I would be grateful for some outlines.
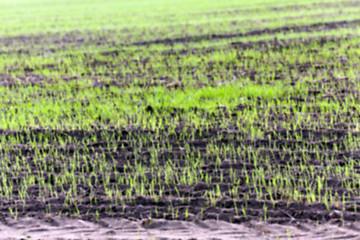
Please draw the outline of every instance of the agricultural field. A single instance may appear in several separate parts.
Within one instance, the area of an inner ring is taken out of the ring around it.
[[[31,236],[28,226],[36,238],[47,238],[40,229],[61,227],[66,231],[66,224],[84,224],[110,229],[101,236],[82,233],[84,238],[142,238],[161,237],[161,232],[154,235],[141,235],[147,230],[195,229],[209,229],[211,224],[234,233],[218,232],[216,237],[258,239],[266,236],[272,239],[308,239],[310,233],[320,238],[355,239],[360,233],[360,176],[360,1],[306,0],[285,1],[265,0],[241,1],[229,0],[216,1],[164,0],[72,0],[1,0],[0,5],[0,193],[0,228]],[[109,226],[120,219],[129,236]],[[339,230],[317,232],[317,225]],[[195,235],[181,235],[177,238],[188,239]],[[206,240],[211,236],[198,235]]]

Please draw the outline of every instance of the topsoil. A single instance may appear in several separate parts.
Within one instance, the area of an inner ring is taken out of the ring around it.
[[[236,118],[229,109],[221,108],[218,113],[210,114],[204,109],[189,109],[215,121],[214,125],[195,130],[193,139],[183,139],[184,126],[182,122],[172,134],[161,136],[167,139],[172,150],[160,149],[158,153],[159,166],[164,166],[167,160],[171,158],[176,166],[184,167],[184,146],[188,145],[193,151],[195,159],[199,154],[206,156],[206,163],[202,168],[202,172],[212,178],[212,184],[206,184],[204,180],[190,186],[186,185],[163,184],[162,198],[156,199],[144,196],[137,196],[133,199],[125,199],[125,204],[116,204],[109,200],[103,186],[103,177],[90,174],[99,166],[91,162],[86,176],[94,186],[96,201],[89,197],[91,191],[87,185],[79,183],[77,211],[74,216],[75,207],[70,203],[66,205],[66,193],[70,187],[65,184],[63,189],[59,188],[54,181],[54,176],[60,173],[62,167],[75,152],[85,153],[85,148],[89,150],[89,158],[103,154],[116,171],[123,174],[125,164],[134,165],[135,158],[134,148],[140,144],[132,137],[154,139],[153,143],[146,143],[140,153],[144,165],[150,163],[152,146],[164,143],[153,131],[140,129],[135,126],[129,129],[111,129],[106,132],[120,140],[111,141],[112,146],[116,145],[118,150],[114,153],[108,146],[108,142],[102,138],[104,131],[101,126],[94,126],[92,131],[69,130],[33,129],[25,131],[0,131],[1,136],[16,136],[23,140],[9,153],[11,160],[21,155],[27,157],[27,163],[35,174],[38,170],[34,157],[36,150],[47,154],[51,151],[47,146],[33,148],[28,142],[32,139],[41,140],[40,135],[45,135],[51,144],[56,145],[57,151],[64,157],[55,162],[50,163],[55,172],[43,172],[45,183],[50,185],[60,193],[57,197],[38,198],[40,189],[37,185],[29,187],[25,206],[20,197],[20,182],[25,173],[20,171],[19,176],[8,176],[7,181],[12,181],[14,185],[12,200],[2,199],[0,204],[1,238],[30,238],[49,239],[54,238],[133,239],[158,237],[164,239],[232,239],[236,238],[249,239],[270,239],[295,237],[299,239],[358,239],[360,227],[357,223],[360,219],[360,214],[353,208],[358,204],[356,197],[346,192],[346,179],[333,176],[326,179],[327,186],[340,195],[347,194],[350,198],[346,204],[330,205],[330,209],[322,202],[310,204],[304,201],[291,201],[286,193],[272,196],[274,201],[257,199],[254,189],[246,185],[246,176],[242,175],[243,166],[250,172],[256,168],[247,158],[240,158],[235,162],[223,158],[218,165],[215,164],[217,156],[205,154],[210,141],[220,148],[230,144],[261,149],[260,156],[269,158],[272,165],[284,169],[288,163],[295,164],[299,161],[303,153],[294,149],[296,145],[307,149],[319,145],[319,152],[306,151],[311,157],[308,161],[315,169],[323,167],[322,157],[333,158],[340,164],[351,158],[356,161],[360,160],[360,151],[348,151],[343,140],[350,133],[357,137],[360,133],[353,130],[352,119],[360,117],[358,112],[351,112],[342,114],[330,113],[334,117],[338,117],[339,121],[328,125],[329,129],[312,130],[312,126],[304,125],[302,129],[293,130],[281,129],[281,123],[295,117],[291,114],[278,114],[275,107],[270,118],[274,120],[271,127],[274,131],[268,131],[263,138],[247,139],[249,133],[243,132],[232,126],[225,127],[217,125],[216,121],[225,116],[230,119]],[[349,21],[342,21],[259,30],[243,33],[210,35],[134,42],[129,45],[145,46],[153,44],[168,44],[286,32],[317,31],[356,26],[360,24],[360,19]],[[334,85],[334,92],[320,96],[331,101],[335,96],[341,104],[342,99],[350,93],[358,100],[358,93],[340,87],[339,82],[346,83],[348,78],[338,79],[332,75],[335,64],[323,62],[316,65],[310,64],[293,64],[288,69],[297,70],[298,76],[292,80],[294,85],[311,67],[314,75],[326,73],[331,79],[317,83],[319,87],[325,85]],[[234,42],[227,48],[237,48],[244,49],[262,46],[268,48],[293,46],[295,40],[282,41],[274,40],[251,43]],[[25,76],[20,79],[20,83],[35,85],[49,80],[32,73],[34,69],[24,67]],[[157,108],[147,105],[146,110],[150,114],[161,114],[166,113],[172,118],[185,110],[180,108]],[[85,146],[66,144],[57,146],[59,138],[66,139],[76,139],[79,143],[96,135],[97,141]],[[306,96],[298,96],[293,99],[300,105],[317,97],[323,92],[315,89]],[[21,41],[42,41],[44,36],[36,36],[13,39],[9,38],[0,40],[8,45]],[[208,204],[208,198],[204,192],[219,187],[221,194],[212,205]],[[317,41],[319,45],[340,39],[322,38],[296,41],[296,44],[309,44]],[[249,76],[250,80],[256,81],[256,76],[263,74],[256,71],[243,71],[234,69],[234,75]],[[9,87],[16,87],[17,82],[8,75],[0,75],[1,85]],[[132,76],[109,76],[125,82],[113,82],[113,86],[124,87],[126,81],[138,77]],[[111,69],[116,66],[95,59],[87,64],[91,66],[102,66],[106,69]],[[252,105],[239,103],[235,110],[240,111],[253,108],[261,109],[260,103]],[[124,196],[129,186],[117,184],[115,176],[110,176],[110,186],[117,185]],[[241,181],[236,184],[232,182],[230,169],[236,171]],[[240,197],[236,199],[229,197],[229,189],[236,187]],[[167,51],[163,55],[184,54],[188,52]],[[310,115],[314,121],[320,118],[315,109]],[[285,73],[278,72],[274,81],[283,79]],[[82,41],[70,35],[63,37],[71,41]],[[111,57],[116,57],[117,51],[102,54]],[[16,221],[9,209],[17,209]],[[180,71],[189,71],[194,66],[185,66]],[[303,135],[302,141],[296,139],[296,134]],[[154,176],[146,172],[146,176],[150,181]],[[107,87],[97,82],[93,87]],[[263,126],[263,122],[254,122],[253,125]],[[241,208],[246,207],[246,214],[242,214]],[[294,176],[298,175],[298,169],[294,168]],[[209,82],[215,77],[209,73]],[[302,193],[306,193],[306,189],[297,189]],[[265,164],[261,166],[266,170],[269,166]],[[271,181],[272,177],[267,177],[264,181]],[[327,120],[331,116],[320,116]],[[236,213],[235,208],[239,209],[240,214]],[[315,177],[307,181],[316,181]],[[169,212],[170,205],[174,212]],[[8,72],[20,70],[15,68]],[[139,64],[147,64],[145,60]],[[54,68],[49,65],[44,68]],[[261,189],[265,194],[267,189]],[[158,186],[155,191],[160,192]]]

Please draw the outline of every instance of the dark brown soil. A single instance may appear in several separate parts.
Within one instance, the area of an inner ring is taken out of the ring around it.
[[[248,78],[255,83],[268,78],[273,82],[288,79],[287,84],[293,85],[302,80],[303,76],[311,73],[314,78],[327,75],[325,80],[303,83],[312,86],[305,97],[303,93],[290,97],[294,102],[285,114],[283,106],[273,106],[266,117],[261,104],[274,100],[254,99],[250,105],[241,101],[231,109],[223,107],[211,113],[206,108],[168,108],[143,105],[144,114],[156,115],[159,120],[174,121],[179,114],[195,114],[212,121],[210,125],[196,128],[187,126],[181,118],[173,132],[167,124],[160,132],[140,128],[135,125],[126,129],[119,129],[108,125],[109,119],[97,119],[100,123],[88,131],[78,130],[30,129],[19,131],[0,130],[1,139],[7,142],[9,148],[1,150],[2,155],[8,157],[8,169],[16,168],[15,163],[20,157],[25,159],[18,175],[6,172],[0,187],[10,182],[14,184],[11,197],[0,200],[0,220],[7,225],[16,208],[16,217],[22,219],[29,218],[48,219],[50,214],[76,218],[93,222],[102,219],[124,219],[140,222],[145,229],[158,228],[164,223],[160,219],[193,222],[200,224],[200,220],[215,220],[219,222],[251,224],[265,219],[268,223],[301,226],[317,223],[341,224],[345,221],[355,223],[360,220],[360,215],[355,208],[360,204],[355,193],[348,193],[346,185],[349,179],[330,173],[324,181],[327,187],[340,196],[346,196],[346,203],[326,205],[321,201],[310,203],[305,199],[293,200],[285,191],[269,196],[266,189],[258,189],[246,183],[247,178],[242,169],[246,168],[249,173],[270,168],[269,162],[256,167],[250,155],[235,153],[231,159],[225,154],[208,153],[210,143],[219,148],[228,146],[244,149],[258,149],[259,157],[268,158],[271,165],[283,170],[289,165],[294,167],[293,175],[297,177],[302,174],[296,166],[301,162],[304,150],[308,155],[307,163],[315,167],[314,176],[306,180],[316,185],[321,169],[330,163],[322,159],[335,159],[340,166],[347,164],[349,160],[360,161],[360,151],[348,150],[346,140],[349,135],[360,136],[353,119],[360,118],[358,111],[332,112],[320,116],[316,107],[308,113],[314,124],[305,123],[296,129],[283,129],[282,124],[295,119],[294,110],[315,99],[322,99],[332,102],[335,98],[342,107],[345,97],[350,95],[357,101],[360,93],[353,90],[354,83],[347,77],[338,77],[335,72],[340,64],[344,69],[355,64],[334,57],[334,61],[325,60],[314,63],[291,63],[278,61],[285,67],[270,73],[266,70],[246,68],[232,63],[204,61],[205,68],[200,72],[196,66],[174,67],[170,58],[187,54],[202,54],[223,49],[212,48],[161,51],[167,71],[178,71],[177,77],[163,75],[163,69],[153,68],[149,58],[132,59],[128,58],[112,61],[126,51],[120,48],[126,45],[122,42],[118,50],[100,52],[101,57],[93,53],[85,53],[84,70],[77,75],[66,74],[60,77],[64,82],[85,78],[94,80],[90,88],[101,88],[105,92],[110,86],[124,87],[137,85],[144,88],[160,85],[183,89],[181,76],[185,75],[196,80],[200,74],[207,77],[207,83],[196,83],[194,87],[200,88],[206,85],[219,85],[218,79],[229,74],[236,79]],[[183,43],[280,33],[324,31],[348,27],[359,27],[360,19],[349,21],[320,22],[302,26],[290,26],[255,30],[243,33],[217,34],[133,42],[127,45],[146,46],[153,44],[166,44]],[[341,38],[276,39],[252,42],[233,42],[223,48],[239,50],[237,60],[246,60],[247,56],[241,55],[241,50],[255,48],[262,51],[286,49],[313,44],[314,48],[307,51],[315,54],[330,43],[349,40],[354,36],[345,36]],[[7,74],[0,74],[0,85],[11,88],[51,83],[51,79],[36,73],[42,69],[56,71],[63,70],[61,64],[46,64],[39,66],[24,66],[20,64],[6,67]],[[194,158],[202,157],[206,161],[196,172],[212,179],[208,184],[205,177],[195,184],[178,184],[166,183],[164,176],[156,172],[156,167],[164,167],[171,158],[175,170],[187,167],[185,147],[190,148]],[[155,169],[144,173],[148,181],[143,187],[149,189],[151,180],[158,179],[159,183],[155,188],[156,198],[139,194],[126,183],[119,184],[118,179],[126,174],[140,181],[142,176],[137,176],[135,167],[139,160],[143,166]],[[238,119],[236,113],[256,108],[260,120],[251,123],[266,132],[256,139],[249,139],[249,132],[241,131],[234,123],[246,126],[250,123]],[[56,176],[62,175],[75,154],[79,154],[76,167],[72,174],[88,180],[92,185],[80,183],[74,191],[71,185],[56,183]],[[5,46],[26,45],[30,43],[43,44],[49,36],[37,36],[0,39]],[[85,44],[85,40],[75,33],[48,39],[48,44]],[[105,156],[107,170],[112,172],[107,183],[97,161],[84,162],[83,157],[94,159],[99,156]],[[29,173],[36,175],[35,184],[29,187],[25,199],[21,197],[22,179]],[[104,188],[104,183],[110,188],[115,188],[123,194],[116,201],[110,200]],[[114,69],[136,63],[135,73],[114,73]],[[113,43],[105,37],[87,40],[86,44]],[[40,199],[41,192],[50,187],[59,193],[56,197],[46,194]],[[219,190],[219,194],[211,203],[206,193]],[[47,154],[48,158],[40,164],[35,157],[38,153]],[[332,118],[334,122],[319,126],[315,124],[321,117],[325,121]],[[154,147],[158,148],[156,166],[151,161]],[[39,51],[54,53],[62,48],[48,48]],[[230,172],[235,172],[239,178],[239,182],[232,181]],[[230,189],[236,189],[240,196],[233,198],[230,194]],[[230,122],[227,127],[219,123],[225,116]],[[76,191],[76,200],[69,198],[67,192]],[[268,174],[262,181],[269,183],[274,177]],[[29,54],[28,50],[16,50],[18,54]],[[256,64],[265,65],[267,59],[260,59]],[[98,79],[105,76],[111,80],[106,83]],[[10,144],[13,138],[21,139],[20,143]],[[298,188],[299,192],[306,194],[306,188]],[[260,199],[257,195],[256,190],[264,193]],[[85,100],[80,103],[84,106],[91,103]],[[360,168],[357,164],[353,171],[359,172]],[[52,216],[50,221],[56,222],[57,217]],[[35,141],[40,145],[32,146],[31,141]],[[14,50],[0,54],[14,54]],[[79,89],[73,89],[74,97]],[[31,98],[38,99],[38,95],[34,94]],[[359,184],[355,184],[353,188],[359,188]],[[126,196],[130,190],[132,197]],[[96,73],[101,67],[102,73]],[[113,136],[111,140],[104,136]],[[148,223],[150,218],[154,225]]]
[[[213,40],[220,39],[226,39],[238,37],[258,36],[266,34],[286,33],[295,32],[303,32],[326,31],[341,28],[347,28],[352,27],[356,28],[360,23],[360,19],[354,19],[356,20],[346,21],[347,20],[342,21],[324,22],[314,23],[306,25],[302,25],[286,26],[274,28],[268,28],[256,30],[252,30],[244,33],[216,34],[206,35],[193,36],[174,38],[159,39],[148,41],[143,41],[132,43],[129,45],[141,46],[155,44],[172,44],[177,43],[196,42]]]
[[[285,223],[314,221],[325,222],[332,219],[330,213],[334,208],[342,211],[344,221],[356,221],[360,220],[360,214],[353,210],[353,204],[346,206],[332,206],[329,210],[324,203],[309,204],[301,201],[295,202],[287,200],[286,193],[273,196],[275,201],[257,200],[252,188],[246,184],[245,176],[242,177],[240,183],[232,183],[230,175],[230,169],[237,171],[241,176],[241,169],[245,166],[250,171],[256,168],[249,159],[242,157],[236,162],[224,159],[217,165],[215,156],[206,154],[206,149],[211,139],[219,147],[231,144],[235,146],[253,146],[262,150],[261,154],[270,158],[272,165],[284,167],[289,163],[293,164],[302,157],[301,152],[282,152],[283,146],[291,150],[295,145],[310,149],[312,145],[321,146],[319,152],[310,153],[313,157],[308,163],[320,168],[322,163],[318,158],[322,156],[333,156],[339,163],[348,159],[360,160],[359,152],[346,151],[342,143],[343,139],[351,130],[341,129],[321,130],[301,129],[294,131],[278,129],[267,134],[264,139],[252,140],[247,140],[245,133],[235,130],[229,130],[217,128],[211,128],[203,131],[201,135],[195,134],[195,140],[180,140],[182,131],[179,127],[174,134],[167,136],[171,145],[172,151],[164,150],[158,152],[158,162],[162,167],[170,158],[177,167],[184,167],[186,163],[181,160],[185,155],[181,147],[187,144],[194,150],[195,158],[199,152],[206,157],[206,164],[202,166],[202,171],[212,177],[212,184],[206,184],[203,180],[193,185],[176,185],[162,183],[163,196],[158,199],[134,194],[132,199],[124,197],[122,205],[109,200],[103,187],[103,179],[101,175],[95,176],[91,174],[98,166],[94,163],[89,163],[88,172],[82,173],[80,169],[75,175],[85,174],[85,177],[90,179],[95,189],[96,201],[90,197],[90,187],[85,184],[78,184],[78,197],[80,201],[76,206],[77,216],[86,220],[94,220],[96,211],[101,217],[111,217],[133,219],[159,218],[183,220],[210,219],[239,223],[251,220],[267,219],[268,223]],[[75,139],[81,142],[96,135],[97,141],[86,146],[64,145],[56,148],[57,153],[65,157],[62,161],[56,161],[50,157],[45,164],[51,171],[43,173],[45,183],[53,186],[60,194],[56,197],[39,198],[39,186],[33,186],[28,189],[28,195],[25,206],[20,200],[19,195],[21,179],[24,173],[20,172],[19,176],[8,176],[7,180],[15,183],[13,191],[13,201],[1,201],[0,212],[3,219],[11,216],[8,208],[18,208],[18,217],[45,217],[50,205],[52,213],[61,213],[66,216],[74,213],[75,207],[70,204],[64,205],[67,201],[65,194],[70,186],[64,185],[64,189],[60,189],[54,181],[54,174],[60,174],[67,157],[71,157],[75,151],[85,155],[85,148],[88,156],[94,156],[98,154],[105,154],[109,159],[110,169],[115,169],[121,174],[125,171],[124,166],[134,165],[135,156],[133,151],[140,143],[135,139],[148,138],[155,138],[155,144],[162,142],[154,132],[134,129],[119,129],[84,131],[60,131],[41,129],[26,131],[2,131],[1,135],[7,138],[16,137],[23,139],[23,144],[18,144],[8,153],[11,159],[18,155],[26,156],[32,172],[36,174],[39,170],[33,159],[36,152],[51,153],[52,149],[48,147],[41,147],[36,150],[27,143],[32,140],[41,141],[45,135],[51,144],[56,144],[59,138],[66,139]],[[344,184],[347,180],[334,177],[327,178],[327,185],[340,195],[346,192]],[[140,154],[144,166],[150,164],[151,155],[149,151],[153,145],[149,143],[143,146],[143,150]],[[211,206],[204,192],[218,187],[221,191],[222,197],[216,198]],[[111,141],[112,145],[117,145],[119,149],[115,152],[107,147],[109,142],[102,138],[105,133],[113,135],[116,141]],[[110,175],[110,186],[117,185],[125,194],[129,186],[125,184],[117,184],[116,174]],[[228,191],[235,187],[239,190],[239,198],[235,199],[231,198]],[[246,207],[246,215],[235,213],[235,206],[239,209]],[[303,136],[303,141],[295,140],[295,133]],[[169,213],[168,206],[172,206],[177,215]],[[145,176],[150,180],[156,176],[149,173]],[[340,152],[332,150],[336,144]],[[218,138],[219,134],[223,134],[222,139]],[[221,182],[219,172],[223,174]],[[184,215],[187,208],[188,216]],[[85,163],[79,161],[80,166]],[[271,181],[271,177],[264,180]],[[309,182],[317,179],[308,179]],[[115,162],[110,158],[116,158]],[[354,136],[359,133],[353,132]],[[271,136],[271,141],[267,140]]]

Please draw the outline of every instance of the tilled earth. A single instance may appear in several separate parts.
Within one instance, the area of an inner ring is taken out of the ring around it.
[[[220,106],[214,111],[198,107],[194,108],[143,106],[145,115],[156,117],[159,122],[175,122],[159,130],[144,129],[140,124],[130,124],[123,128],[112,126],[109,119],[98,117],[90,130],[52,129],[37,125],[24,130],[1,130],[1,184],[0,217],[6,229],[14,225],[10,218],[20,219],[23,225],[26,218],[49,222],[64,228],[62,217],[72,217],[84,225],[95,227],[111,219],[122,219],[137,231],[154,228],[163,231],[176,228],[169,220],[180,221],[189,229],[209,223],[231,228],[231,239],[245,229],[237,229],[232,224],[243,223],[254,230],[261,220],[270,225],[260,226],[256,234],[243,236],[250,240],[265,235],[281,224],[299,230],[298,237],[307,238],[306,232],[320,222],[330,228],[336,224],[340,233],[344,228],[353,231],[346,236],[334,235],[340,238],[355,238],[359,229],[355,224],[360,218],[358,211],[360,182],[355,179],[359,173],[360,147],[350,140],[359,137],[358,124],[359,112],[347,102],[359,100],[357,61],[349,62],[350,56],[335,55],[332,60],[300,61],[290,62],[280,57],[275,63],[259,56],[257,60],[243,52],[256,49],[265,55],[293,49],[302,54],[320,54],[323,48],[337,54],[336,44],[347,53],[360,45],[352,42],[357,36],[349,34],[341,37],[324,36],[280,39],[275,36],[268,39],[244,42],[235,40],[218,47],[186,47],[187,44],[244,37],[308,32],[307,33],[359,28],[360,19],[268,28],[228,34],[218,34],[136,41],[130,40],[120,44],[110,37],[112,33],[84,38],[85,32],[50,36],[46,35],[0,38],[0,44],[7,47],[0,55],[5,56],[15,55],[24,57],[56,54],[67,49],[78,49],[99,44],[116,50],[103,51],[98,55],[84,51],[81,72],[73,74],[72,65],[41,63],[30,66],[20,61],[4,66],[4,73],[0,73],[0,85],[14,92],[23,87],[37,87],[46,89],[46,85],[60,80],[66,82],[90,79],[94,83],[87,88],[100,90],[107,96],[109,88],[166,86],[168,90],[188,88],[183,82],[187,78],[193,79],[191,87],[215,86],[245,79],[257,84],[270,84],[286,80],[286,85],[294,86],[300,82],[308,87],[307,94],[297,93],[288,98],[290,105],[271,105],[270,102],[287,100],[281,97],[274,99],[239,99],[235,107]],[[180,59],[191,54],[196,56],[237,50],[236,62],[204,61],[202,66],[172,64],[173,57]],[[58,101],[76,102],[76,95],[81,89],[71,89],[73,97],[65,98],[62,91],[30,95],[23,103],[46,96]],[[285,187],[270,195],[268,188],[256,186],[256,182],[268,185],[284,172],[293,177],[282,183]],[[152,63],[150,58],[119,58],[124,54],[140,55],[149,47],[147,54],[160,56],[162,68]],[[325,111],[316,101],[338,104],[342,111]],[[187,117],[193,114],[209,121],[209,125],[195,126]],[[316,199],[308,200],[309,189],[298,180],[303,179],[316,189]],[[237,116],[252,111],[257,112],[256,121],[242,120]],[[298,123],[298,127],[283,127],[296,122],[301,114],[312,120]],[[133,66],[132,72],[123,73],[114,71],[121,65]],[[278,64],[272,74],[259,66]],[[337,174],[334,169],[352,166],[345,174]],[[104,236],[118,234],[119,229],[104,230]],[[252,125],[263,133],[256,137],[250,131]],[[294,186],[299,194],[296,198],[286,190]],[[194,170],[188,159],[201,159]],[[41,70],[60,74],[57,78],[41,73]],[[130,183],[119,179],[129,178],[139,184],[135,187]],[[139,52],[127,51],[125,47],[139,47]],[[91,105],[92,101],[82,100],[81,105],[85,107]],[[197,175],[194,182],[184,169]],[[14,107],[20,102],[9,100],[7,105]],[[166,50],[152,48],[155,45],[167,46]],[[171,48],[175,44],[185,45],[182,49]],[[206,82],[197,81],[200,76],[206,76]],[[296,111],[304,106],[308,107],[307,112]],[[109,197],[109,189],[119,195]],[[359,2],[346,2],[356,8]],[[264,179],[255,178],[260,170]],[[334,7],[333,3],[324,3],[326,7]],[[134,117],[125,115],[130,123]],[[318,187],[320,177],[324,187]],[[63,119],[77,118],[75,114]],[[312,80],[302,80],[311,75]],[[38,47],[32,50],[31,43]],[[323,202],[331,197],[333,201]],[[171,175],[169,182],[166,173]],[[282,11],[274,7],[273,11]]]
[[[282,147],[290,149],[297,144],[305,148],[311,145],[319,145],[324,147],[318,152],[309,152],[313,157],[308,163],[316,168],[323,168],[323,162],[316,157],[320,156],[334,157],[340,164],[350,158],[358,160],[360,151],[347,151],[342,148],[342,139],[351,131],[340,128],[329,130],[316,130],[302,129],[298,130],[305,138],[300,141],[291,138],[292,131],[277,130],[283,137],[271,140],[263,139],[247,140],[242,131],[217,129],[203,130],[202,136],[195,136],[195,140],[179,140],[180,133],[175,132],[172,136],[167,136],[172,150],[162,149],[158,152],[158,162],[159,166],[165,166],[167,159],[171,159],[174,165],[181,168],[186,164],[183,160],[186,154],[182,146],[188,145],[196,153],[206,157],[205,163],[199,170],[211,177],[213,183],[207,184],[204,179],[192,185],[171,184],[161,183],[162,196],[157,199],[150,197],[136,195],[134,190],[132,199],[125,197],[123,203],[116,203],[108,198],[103,186],[103,177],[100,171],[98,176],[93,176],[98,166],[94,163],[88,166],[88,173],[81,167],[86,164],[80,161],[79,171],[74,173],[77,176],[83,175],[92,182],[93,190],[85,183],[78,184],[78,193],[76,206],[78,217],[88,220],[95,220],[97,211],[101,217],[108,217],[136,219],[160,218],[181,220],[210,219],[239,223],[254,220],[266,219],[270,223],[291,223],[313,221],[324,222],[333,219],[342,219],[346,221],[356,221],[360,218],[354,207],[355,196],[348,200],[348,206],[342,204],[332,206],[330,211],[324,203],[309,203],[302,201],[289,200],[285,193],[274,196],[274,201],[258,199],[253,187],[248,185],[242,171],[245,165],[249,172],[256,169],[249,159],[239,157],[236,163],[228,159],[222,159],[216,167],[216,156],[212,156],[206,153],[207,146],[211,141],[220,147],[230,144],[261,149],[261,155],[269,157],[271,163],[281,168],[289,164],[296,164],[302,156],[302,151],[281,151]],[[13,193],[11,201],[2,200],[1,211],[3,218],[12,216],[8,209],[18,209],[18,216],[43,217],[49,212],[54,213],[73,214],[74,206],[66,203],[66,194],[72,185],[57,186],[54,175],[61,174],[67,161],[67,157],[71,158],[75,151],[84,151],[85,147],[89,149],[89,158],[105,154],[110,165],[107,167],[117,173],[110,174],[109,184],[110,188],[117,186],[124,196],[131,186],[124,184],[118,184],[116,176],[124,174],[124,167],[134,165],[134,150],[137,140],[129,140],[129,136],[138,136],[150,138],[157,136],[152,131],[136,130],[108,130],[117,137],[121,135],[122,140],[111,142],[119,147],[117,151],[107,148],[108,142],[102,141],[101,136],[104,130],[84,131],[52,131],[41,129],[28,131],[3,131],[2,136],[23,136],[24,144],[17,144],[12,150],[6,153],[14,157],[18,155],[25,156],[32,172],[40,180],[38,165],[31,160],[37,150],[43,153],[50,152],[54,148],[34,148],[24,143],[31,139],[43,134],[55,140],[59,136],[80,140],[92,136],[97,136],[98,141],[84,146],[67,145],[56,147],[57,152],[63,156],[63,161],[55,161],[50,158],[44,163],[50,171],[41,173],[41,178],[60,194],[56,197],[39,197],[39,186],[29,186],[25,207],[20,199],[21,179],[27,174],[20,171],[19,176],[9,176],[7,180],[14,183]],[[347,191],[343,183],[346,179],[332,177],[327,180],[327,186],[340,195]],[[221,196],[214,200],[214,204],[210,204],[205,192],[219,187],[221,191]],[[143,164],[150,164],[150,150],[144,147],[140,154]],[[230,168],[239,175],[240,183],[233,183],[230,174]],[[229,189],[238,188],[239,197],[235,199],[229,195]],[[148,171],[145,175],[149,181],[157,177],[157,173]],[[90,192],[94,192],[98,202],[91,201]],[[294,168],[294,176],[304,174]],[[246,206],[246,216],[242,213],[240,209]],[[332,151],[334,145],[340,146],[338,151]],[[322,136],[328,136],[329,140],[321,141]],[[235,204],[239,210],[240,215],[235,212]],[[222,139],[217,139],[218,134],[223,135]],[[272,181],[271,177],[266,177],[266,181]],[[310,177],[307,181],[317,181]],[[157,140],[154,144],[162,142]],[[145,185],[145,190],[150,187]],[[160,187],[155,187],[158,192]],[[265,163],[262,167],[267,168]]]
[[[56,216],[48,216],[47,219],[28,218],[15,220],[11,219],[6,224],[0,224],[3,239],[59,239],[59,235],[63,239],[160,239],[245,239],[253,240],[258,239],[289,239],[293,238],[302,240],[311,239],[358,239],[359,231],[359,224],[355,222],[344,224],[338,226],[333,223],[328,223],[320,225],[312,224],[296,224],[291,225],[277,224],[271,224],[264,222],[256,222],[250,221],[243,224],[236,224],[215,220],[193,221],[163,220],[165,219],[153,220],[150,226],[148,221],[132,221],[124,219],[106,218],[97,223],[76,219],[72,219]]]

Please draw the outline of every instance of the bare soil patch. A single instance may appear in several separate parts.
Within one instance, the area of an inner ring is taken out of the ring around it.
[[[23,218],[15,220],[9,218],[6,223],[0,223],[1,239],[125,239],[129,240],[138,239],[182,239],[186,240],[195,239],[246,239],[250,240],[265,239],[297,239],[302,240],[313,239],[317,240],[330,239],[358,239],[360,232],[360,225],[357,223],[336,223],[319,225],[313,224],[295,224],[289,225],[269,224],[265,222],[250,222],[242,224],[233,224],[226,222],[213,220],[197,221],[172,221],[161,219],[151,219],[140,221],[133,221],[122,219],[105,218],[97,222],[92,222],[49,215],[46,219],[28,218]]]

